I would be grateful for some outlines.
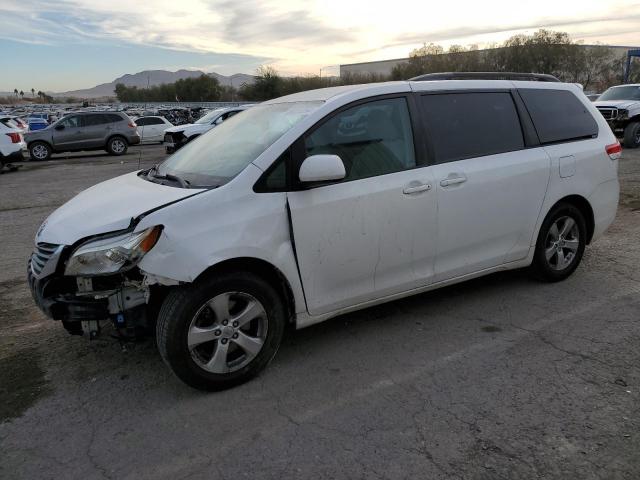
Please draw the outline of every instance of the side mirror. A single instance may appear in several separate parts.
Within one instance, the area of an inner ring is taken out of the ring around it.
[[[63,124],[59,124],[61,125],[56,125],[55,130],[63,130],[65,129],[65,125]]]
[[[299,180],[304,183],[331,181],[344,179],[346,175],[344,164],[338,155],[321,154],[309,156],[305,159],[302,164],[299,171]]]

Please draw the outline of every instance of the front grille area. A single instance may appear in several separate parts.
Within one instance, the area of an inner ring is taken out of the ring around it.
[[[31,257],[31,268],[33,272],[36,276],[40,274],[51,258],[58,250],[60,246],[55,244],[45,243],[38,243]]]
[[[597,107],[600,112],[606,120],[612,120],[618,117],[618,109],[614,107]]]
[[[173,143],[173,138],[171,134],[167,133],[164,136],[164,142],[169,143]]]

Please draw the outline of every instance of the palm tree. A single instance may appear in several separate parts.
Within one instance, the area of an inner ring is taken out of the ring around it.
[[[32,97],[36,96],[35,95],[35,89],[33,88],[31,89]]]
[[[17,98],[19,91],[18,93],[18,89],[16,87],[14,90],[14,94]]]
[[[22,100],[23,98],[24,100],[24,92],[21,90],[19,93],[19,94]]]

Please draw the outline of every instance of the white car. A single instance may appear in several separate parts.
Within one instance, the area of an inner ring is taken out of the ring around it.
[[[23,152],[26,151],[26,145],[23,135],[22,130],[10,122],[0,122],[0,169],[9,162],[14,161],[19,161],[23,159]]]
[[[121,333],[155,325],[158,348],[164,360],[182,381],[201,389],[221,389],[243,382],[263,369],[275,355],[287,323],[299,329],[348,312],[503,270],[529,267],[543,281],[567,279],[579,265],[586,245],[600,237],[616,216],[619,192],[617,169],[621,148],[603,117],[575,85],[554,82],[493,80],[447,80],[380,83],[320,89],[267,101],[227,121],[196,142],[191,143],[156,167],[115,178],[86,190],[51,214],[39,229],[28,275],[34,298],[45,314],[62,322],[70,333],[97,335],[100,323],[111,322]],[[579,291],[568,303],[582,301]]]
[[[172,153],[196,138],[212,129],[226,120],[245,110],[252,105],[244,105],[246,106],[231,107],[215,109],[202,117],[192,124],[186,124],[173,127],[165,130],[164,140],[165,148],[167,153]]]
[[[173,124],[164,117],[160,116],[142,116],[144,117],[139,117],[134,120],[137,126],[139,134],[140,134],[142,143],[152,143],[154,142],[163,143],[165,129],[173,127]]]
[[[24,134],[28,132],[29,128],[27,122],[16,116],[6,115],[0,115],[0,123],[1,123],[10,128],[17,129],[20,133]]]

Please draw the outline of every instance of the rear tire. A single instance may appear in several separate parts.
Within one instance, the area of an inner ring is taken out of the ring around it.
[[[636,148],[640,147],[640,122],[632,122],[625,128],[624,133],[624,138],[623,142],[625,148]]]
[[[36,141],[29,145],[29,152],[31,160],[42,161],[49,160],[52,154],[52,148],[48,144],[44,142]]]
[[[213,391],[226,389],[245,382],[263,370],[275,355],[282,340],[286,319],[284,304],[281,297],[273,287],[259,277],[246,273],[229,273],[207,278],[192,285],[173,289],[165,299],[159,313],[156,334],[157,345],[163,359],[179,379],[194,388]]]
[[[549,212],[542,225],[538,237],[531,269],[535,276],[542,281],[555,282],[566,279],[576,270],[582,258],[586,244],[587,231],[585,219],[581,211],[572,204],[560,203]]]
[[[106,148],[107,152],[111,155],[118,156],[126,154],[128,148],[128,144],[127,140],[123,137],[119,136],[114,136],[108,140]]]

